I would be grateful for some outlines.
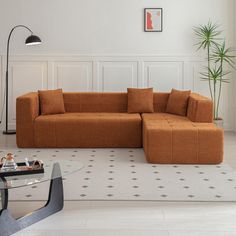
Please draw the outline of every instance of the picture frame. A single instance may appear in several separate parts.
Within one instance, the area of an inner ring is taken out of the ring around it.
[[[163,30],[163,9],[161,8],[145,8],[144,11],[144,31],[147,32],[162,32]]]

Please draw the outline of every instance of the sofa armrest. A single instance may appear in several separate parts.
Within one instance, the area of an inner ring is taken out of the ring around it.
[[[194,122],[211,123],[213,122],[213,104],[211,100],[206,97],[200,95],[195,93],[192,93],[190,96],[188,104],[187,116],[190,120]]]
[[[33,92],[24,95],[17,98],[16,103],[16,131],[17,143],[18,147],[34,147],[34,121],[37,116],[39,116],[39,101],[38,94],[37,92]]]
[[[33,122],[36,117],[39,116],[39,101],[38,94],[37,92],[33,92],[21,96],[17,98],[16,103],[16,117],[18,122],[23,123]]]

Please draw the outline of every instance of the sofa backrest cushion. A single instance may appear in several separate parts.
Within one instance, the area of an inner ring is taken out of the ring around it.
[[[128,98],[127,93],[119,93],[115,92],[110,93],[104,92],[106,93],[92,92],[67,92],[63,94],[65,107],[66,112],[116,112],[122,112],[126,113],[127,111]],[[153,100],[154,112],[165,112],[169,96],[169,93],[153,93]]]
[[[41,114],[44,115],[56,114],[65,113],[65,110],[63,98],[63,94],[62,89],[58,89],[54,90],[40,90],[38,91],[40,104]]]
[[[168,113],[174,114],[182,116],[186,116],[187,112],[189,96],[190,96],[191,92],[190,90],[186,91],[182,91],[174,89],[172,89],[171,93],[168,100],[166,111]]]
[[[153,103],[153,88],[129,88],[127,89],[128,95],[128,113],[152,113],[154,112]]]
[[[66,112],[127,112],[127,93],[110,93],[88,92],[82,92],[78,93],[74,92],[76,93],[64,93],[64,101]]]
[[[153,94],[153,98],[154,112],[164,113],[166,110],[167,105],[170,93],[164,93],[158,92],[160,93],[155,93]]]

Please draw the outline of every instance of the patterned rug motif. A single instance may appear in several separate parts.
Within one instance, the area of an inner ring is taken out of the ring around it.
[[[81,170],[64,178],[64,188],[65,200],[122,200],[167,201],[236,201],[236,171],[226,164],[216,165],[158,165],[148,164],[145,159],[143,149],[15,149],[13,150],[0,150],[0,155],[2,156],[9,152],[14,153],[17,161],[22,161],[26,156],[30,161],[35,158],[44,160],[45,164],[49,160],[69,160],[82,162],[84,166]],[[10,200],[46,200],[48,192],[49,182],[32,186],[13,189],[9,191]]]

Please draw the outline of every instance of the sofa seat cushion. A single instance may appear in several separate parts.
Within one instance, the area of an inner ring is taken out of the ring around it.
[[[173,124],[181,122],[182,123],[193,123],[186,117],[172,114],[164,113],[144,113],[140,116],[142,116],[143,121],[154,120],[158,122],[163,122],[163,121],[168,123],[172,123]]]
[[[64,113],[66,114],[48,115],[40,116],[35,119],[35,143],[36,147],[88,147],[86,148],[95,147],[142,147],[141,138],[141,117],[139,114],[117,113]]]
[[[169,164],[218,164],[222,162],[223,158],[223,130],[218,128],[212,123],[195,123],[183,118],[184,117],[167,116],[164,114],[157,114],[158,119],[153,119],[149,116],[143,115],[144,124],[143,125],[143,143],[144,149],[148,162],[152,163]]]

